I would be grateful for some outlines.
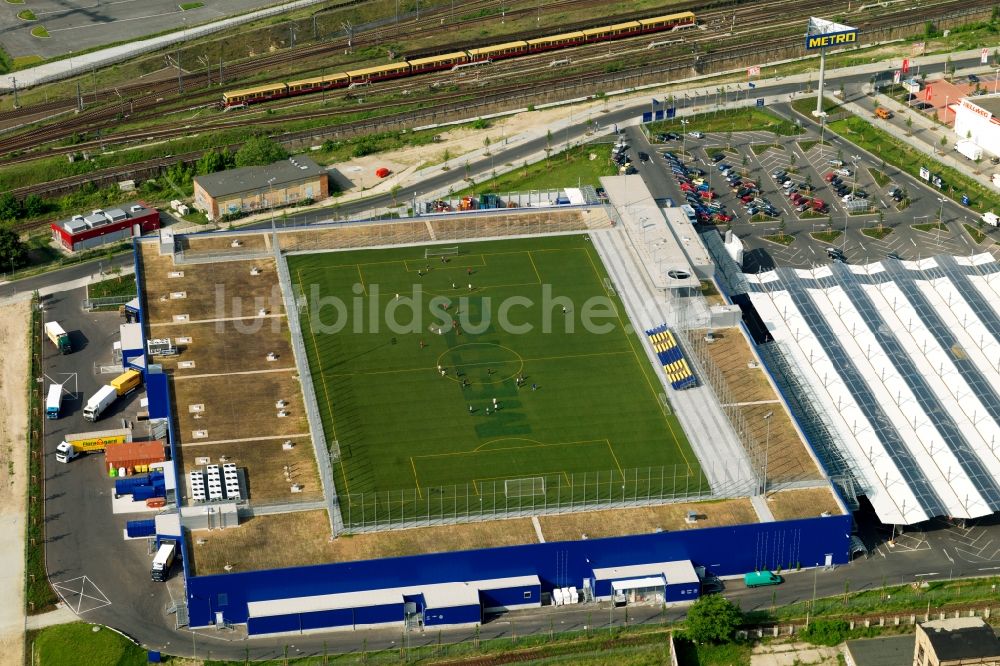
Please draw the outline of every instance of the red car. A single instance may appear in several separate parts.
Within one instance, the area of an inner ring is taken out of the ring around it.
[[[754,194],[749,194],[742,197],[741,196],[741,201],[744,203],[748,203],[754,200],[755,196]]]
[[[813,200],[812,205],[817,210],[826,206],[825,202],[821,199],[817,198]]]
[[[717,213],[712,216],[713,221],[718,222],[725,223],[729,222],[733,219],[730,215],[722,213]]]
[[[681,182],[683,183],[680,183],[680,189],[685,192],[693,191],[694,187],[690,184],[685,182]]]
[[[804,199],[802,195],[796,192],[790,195],[790,200],[796,205],[800,204]]]
[[[824,176],[824,180],[829,183],[830,182],[836,177],[836,173],[831,172],[829,173],[828,173]]]
[[[714,191],[708,190],[710,191],[703,191],[699,193],[702,199],[710,200],[715,199],[716,195]]]

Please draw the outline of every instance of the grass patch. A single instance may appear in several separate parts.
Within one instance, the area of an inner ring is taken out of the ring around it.
[[[767,235],[762,236],[762,239],[788,247],[795,239],[794,236],[780,232],[779,234]]]
[[[610,159],[611,146],[606,144],[597,144],[572,147],[566,151],[552,155],[547,159],[533,164],[523,165],[495,178],[489,179],[455,193],[457,195],[488,192],[506,193],[511,192],[524,192],[532,190],[551,190],[584,185],[600,186],[599,178],[603,176],[616,175],[618,171],[617,167]]]
[[[697,644],[683,637],[675,637],[675,643],[677,651],[677,659],[679,666],[748,666],[751,662],[751,644],[736,642],[716,645],[712,644]]]
[[[886,187],[892,180],[881,170],[871,167],[867,167],[868,172],[879,187]]]
[[[36,55],[28,55],[26,56],[18,56],[13,59],[13,65],[14,69],[20,69],[35,65],[44,62],[45,60],[42,56]]]
[[[97,664],[121,666],[141,666],[147,664],[146,651],[119,634],[99,625],[92,625],[84,623],[72,623],[44,628],[34,635],[34,652],[38,663],[48,666],[75,666],[79,664]]]
[[[135,280],[132,275],[120,275],[95,283],[89,284],[87,288],[88,299],[116,297],[133,297],[137,294]]]
[[[818,140],[806,140],[798,142],[800,149],[804,152],[806,152],[812,148],[817,145],[822,145],[827,146],[831,145],[825,140],[822,141]]]
[[[186,11],[195,9],[203,7],[205,5],[201,2],[187,2],[179,5],[179,7],[182,11]]]
[[[47,30],[42,24],[31,29],[30,34],[37,38],[46,39],[50,37],[50,36]]]
[[[987,237],[985,233],[971,224],[966,223],[962,225],[975,243],[979,244],[983,242]]]
[[[30,379],[42,376],[43,325],[37,299],[33,299],[31,311],[30,346],[30,370],[27,388],[29,394],[28,447],[28,497],[25,545],[26,549],[25,562],[25,605],[29,615],[53,609],[57,598],[49,584],[45,564],[44,554],[45,533],[44,528],[45,520],[41,481],[43,475],[42,468],[43,442],[42,429],[43,383]]]
[[[802,129],[793,123],[778,116],[767,110],[754,107],[748,108],[725,110],[690,118],[690,122],[687,126],[687,131],[718,132],[753,131],[770,131],[779,135],[790,136],[802,133]],[[676,119],[667,121],[661,121],[648,124],[648,131],[654,134],[669,131],[680,131],[684,129]]]
[[[797,98],[791,102],[792,107],[800,113],[812,119],[817,120],[813,114],[816,109],[816,102],[815,95]],[[835,99],[824,97],[823,106],[823,111],[828,114],[832,114],[840,110],[840,102]]]
[[[758,155],[762,154],[768,150],[772,148],[778,150],[784,150],[784,147],[778,144],[752,144],[751,149],[754,155]]]
[[[944,192],[954,197],[963,193],[968,195],[972,200],[971,209],[981,212],[1000,207],[1000,196],[958,171],[942,164],[878,129],[862,118],[853,116],[827,124],[828,129],[837,133],[880,158],[885,162],[919,179],[919,170],[922,165],[940,175],[944,182]]]
[[[831,243],[841,236],[843,232],[839,230],[829,230],[827,231],[810,233],[811,238],[824,243]]]
[[[634,469],[667,466],[663,486],[695,487],[702,481],[697,467],[689,480],[684,461],[690,459],[690,448],[674,416],[663,413],[654,369],[639,355],[640,341],[618,316],[622,304],[611,298],[601,332],[581,324],[587,299],[605,296],[606,273],[591,243],[581,235],[466,244],[446,263],[434,257],[425,260],[423,247],[293,256],[289,267],[295,281],[325,299],[351,303],[359,286],[379,316],[402,306],[407,330],[374,330],[329,308],[319,312],[313,305],[303,316],[303,332],[324,428],[330,439],[338,439],[342,455],[336,478],[346,522],[361,525],[389,511],[396,517],[426,513],[428,496],[436,497],[430,512],[488,513],[521,503],[567,501],[595,491],[597,474],[625,485],[625,494],[632,497]],[[557,295],[567,297],[568,307],[524,306],[509,314],[510,325],[493,324],[502,314],[491,305],[519,296],[541,305]],[[506,479],[544,479],[544,483],[506,487]],[[431,296],[447,299],[450,309],[428,309]],[[309,323],[321,316],[324,328]],[[576,321],[572,333],[565,324]]]
[[[24,0],[7,0],[5,1],[9,4],[14,4],[18,5],[20,4],[24,4]]]
[[[948,232],[948,228],[945,224],[937,222],[925,223],[910,225],[913,229],[927,233],[938,232]]]
[[[890,234],[892,233],[893,229],[889,227],[877,227],[873,228],[866,228],[861,231],[866,236],[878,240],[882,240]]]
[[[33,21],[38,19],[31,9],[25,9],[17,13],[17,17],[22,20],[29,21]]]

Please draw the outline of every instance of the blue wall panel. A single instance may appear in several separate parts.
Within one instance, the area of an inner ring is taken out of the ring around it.
[[[826,554],[832,554],[835,565],[849,562],[848,544],[851,525],[851,515],[802,519],[782,522],[699,529],[570,542],[552,542],[500,548],[339,563],[293,568],[195,577],[188,580],[191,626],[206,626],[211,622],[214,596],[221,592],[228,593],[227,621],[238,623],[247,621],[246,602],[382,588],[536,574],[542,579],[542,590],[552,589],[556,580],[565,579],[577,585],[596,568],[689,559],[712,570],[717,575],[734,575],[765,568],[790,569],[822,565]],[[402,619],[402,607],[391,620]],[[556,571],[556,563],[562,561],[561,571]]]
[[[480,598],[483,608],[514,606],[528,604],[539,603],[541,591],[539,585],[528,585],[492,590],[480,591]],[[525,592],[529,595],[526,599]]]
[[[481,607],[477,604],[453,607],[449,608],[428,608],[424,614],[424,626],[433,626],[476,623],[481,621]]]
[[[665,599],[667,602],[690,601],[694,601],[698,598],[700,591],[700,584],[696,583],[682,583],[673,585],[669,584],[665,586]]]
[[[300,630],[299,616],[295,614],[286,615],[256,618],[251,618],[248,623],[248,633],[252,635],[271,633],[280,633],[296,631]],[[227,616],[226,620],[231,621]]]
[[[359,607],[354,609],[355,623],[359,625],[384,623],[389,622],[402,622],[404,619],[404,613],[403,602],[376,606]]]
[[[352,609],[339,609],[337,610],[321,611],[306,613],[301,613],[300,618],[301,626],[303,630],[316,629],[320,628],[353,626],[354,618],[354,613]]]

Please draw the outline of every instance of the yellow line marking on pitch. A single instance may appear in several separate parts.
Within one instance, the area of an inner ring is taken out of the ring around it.
[[[539,285],[543,284],[542,283],[542,279],[535,263],[533,259],[531,250],[527,250],[526,253],[528,256],[529,260],[536,275],[537,280]]]
[[[626,332],[626,327],[621,315],[620,309],[616,305],[615,310],[616,317],[621,325],[621,329],[632,351],[638,367],[651,391],[654,401],[662,412],[663,406],[660,401],[659,393],[650,380],[647,370],[631,338]],[[680,444],[668,418],[664,414],[664,421],[667,426],[676,447],[689,470],[692,468],[683,448]],[[584,248],[596,277],[607,297],[614,303],[614,299],[608,291],[588,248]]]
[[[489,452],[496,452],[538,448],[546,448],[550,447],[578,445],[582,444],[607,442],[607,439],[597,439],[593,440],[585,440],[577,442],[560,442],[548,444],[539,443],[528,446],[503,447],[489,450]],[[460,456],[474,455],[481,452],[477,446],[477,449],[466,451],[419,455],[413,457],[417,459]],[[502,438],[494,441],[503,441],[507,439],[519,439],[517,438]]]
[[[360,283],[363,289],[363,294],[367,297],[367,291],[362,271],[362,268],[360,264],[355,264],[358,272],[359,278]]]
[[[418,477],[413,457],[410,457],[411,466],[414,476],[416,487],[417,493],[418,491],[418,495],[422,500],[422,494],[420,490],[420,486]]]
[[[622,478],[623,482],[625,481],[625,476],[622,468],[619,462],[611,444],[609,440],[606,439],[604,440],[608,447],[610,453],[615,463]]]
[[[315,333],[312,326],[308,326],[313,347],[317,357],[317,364],[322,382],[325,399],[330,417],[333,439],[340,441],[336,434],[336,421],[330,400],[326,377],[323,368],[321,357],[318,346],[315,339]],[[350,498],[349,486],[343,461],[343,455],[340,455],[338,460],[344,483],[345,494]],[[296,273],[300,284],[302,283],[301,276],[301,271],[297,269]],[[360,275],[360,266],[356,264],[358,266]]]

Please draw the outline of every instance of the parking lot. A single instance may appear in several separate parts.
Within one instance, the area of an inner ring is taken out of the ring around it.
[[[55,461],[55,448],[66,434],[119,428],[123,418],[133,422],[142,391],[115,403],[102,419],[93,424],[82,419],[82,410],[87,398],[114,376],[100,373],[100,367],[111,365],[113,344],[118,338],[120,318],[117,312],[83,312],[84,288],[60,293],[44,300],[46,321],[59,321],[70,336],[74,352],[63,356],[45,339],[43,361],[45,384],[64,383],[66,391],[59,420],[44,420],[44,477],[46,560],[49,577],[59,597],[84,620],[122,625],[116,618],[141,611],[149,624],[162,623],[170,598],[169,587],[151,582],[149,570],[152,557],[146,539],[123,541],[126,520],[149,517],[153,514],[112,514],[113,481],[104,470],[104,455],[92,453],[65,464]],[[143,428],[136,427],[136,437],[144,436]],[[177,588],[177,578],[168,586]]]
[[[963,227],[963,223],[976,224],[976,214],[947,201],[943,207],[945,228],[916,229],[914,225],[933,226],[942,208],[937,192],[925,184],[881,162],[830,132],[821,137],[809,128],[797,136],[779,136],[766,132],[709,133],[702,138],[687,135],[649,143],[639,130],[628,132],[634,164],[661,201],[703,206],[696,209],[700,222],[732,229],[745,243],[744,271],[753,272],[779,266],[807,267],[831,261],[830,247],[847,263],[869,263],[891,254],[908,260],[942,254],[966,255],[974,251],[993,251],[995,240],[991,237],[978,247]],[[680,175],[691,181],[689,186],[677,178],[677,165],[663,155],[671,153],[696,172]],[[709,185],[711,196],[697,192],[701,177]],[[654,156],[648,165],[637,159],[640,150]],[[889,194],[898,188],[897,201]],[[779,182],[774,173],[783,172]]]

